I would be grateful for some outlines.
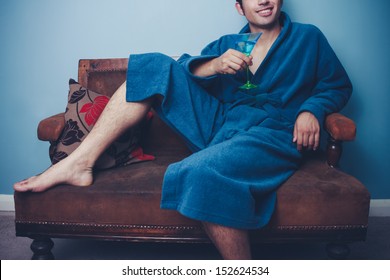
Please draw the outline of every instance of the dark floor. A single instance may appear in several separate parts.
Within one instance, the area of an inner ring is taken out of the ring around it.
[[[149,243],[136,243],[88,240],[53,239],[55,245],[52,251],[56,259],[67,260],[71,259],[78,260],[152,260],[156,259],[169,260],[181,259],[184,260],[207,260],[220,259],[219,255],[212,245],[206,244],[171,244]],[[390,260],[390,217],[370,217],[368,234],[366,242],[359,242],[350,245],[351,252],[348,258],[354,260]],[[253,248],[253,255],[254,259],[276,260],[319,260],[328,259],[325,250],[325,243],[318,243],[316,244],[289,244],[267,245],[259,245]],[[0,212],[0,260],[23,260],[30,259],[32,255],[30,248],[31,240],[27,238],[16,237],[14,227],[14,212]]]

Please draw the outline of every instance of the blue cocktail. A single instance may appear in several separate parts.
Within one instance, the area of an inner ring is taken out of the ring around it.
[[[250,56],[251,53],[261,35],[261,33],[247,33],[245,34],[241,34],[240,37],[239,41],[236,42],[236,49],[241,52],[245,54],[246,56]],[[248,65],[246,69],[247,77],[247,82],[243,85],[239,87],[240,89],[247,90],[253,89],[257,87],[256,85],[251,83],[250,78],[250,70]]]

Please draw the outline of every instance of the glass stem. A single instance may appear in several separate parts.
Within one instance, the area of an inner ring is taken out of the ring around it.
[[[249,67],[248,65],[246,70],[247,72],[247,84],[251,83],[250,82],[249,71]]]

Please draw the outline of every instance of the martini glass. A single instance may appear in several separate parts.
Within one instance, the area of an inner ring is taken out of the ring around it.
[[[247,56],[251,56],[250,55],[253,49],[261,35],[261,33],[247,33],[243,34],[240,34],[239,37],[238,41],[236,41],[236,50],[237,50],[243,53]],[[247,80],[245,84],[239,87],[239,89],[246,90],[248,90],[253,89],[257,87],[256,85],[251,83],[250,78],[250,72],[248,64],[246,70]]]

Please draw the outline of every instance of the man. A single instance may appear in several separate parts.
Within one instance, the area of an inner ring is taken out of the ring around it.
[[[276,199],[275,191],[298,167],[302,149],[317,149],[319,145],[320,125],[327,114],[340,110],[346,103],[351,93],[351,84],[342,66],[321,32],[315,26],[292,23],[287,15],[281,12],[283,0],[243,0],[236,3],[237,12],[247,18],[248,24],[241,32],[262,32],[261,36],[249,57],[233,49],[238,35],[226,35],[206,47],[198,57],[184,55],[176,62],[161,54],[134,55],[130,57],[126,83],[121,86],[111,99],[92,131],[75,152],[40,175],[15,184],[15,191],[43,191],[63,182],[77,186],[89,186],[93,183],[92,168],[99,155],[124,131],[139,122],[153,105],[163,120],[182,136],[195,153],[182,161],[169,166],[164,177],[161,208],[176,210],[188,217],[202,221],[207,233],[224,259],[247,259],[251,257],[248,234],[248,230],[259,228],[267,224],[272,214]],[[247,77],[243,71],[248,66],[251,72],[251,81],[259,86],[251,91],[238,90]]]

